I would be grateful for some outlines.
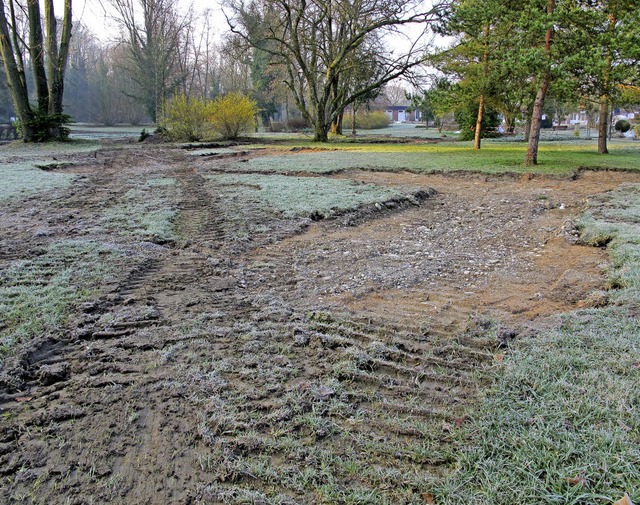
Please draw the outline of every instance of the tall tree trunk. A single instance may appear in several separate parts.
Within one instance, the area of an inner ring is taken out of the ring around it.
[[[314,132],[314,136],[313,141],[320,142],[328,142],[328,133],[327,129],[319,122],[315,124]]]
[[[38,105],[38,109],[41,114],[47,114],[49,106],[49,95],[47,78],[45,68],[45,50],[42,31],[39,0],[28,0],[29,36],[29,49],[34,76],[34,81]]]
[[[25,142],[31,140],[33,133],[30,123],[33,114],[30,106],[28,92],[25,81],[14,56],[14,52],[10,42],[11,36],[8,23],[5,14],[5,9],[4,0],[0,0],[0,55],[3,61],[8,85],[11,95],[15,111],[21,125],[23,139]]]
[[[600,101],[600,115],[598,127],[599,134],[598,139],[598,154],[608,154],[607,141],[608,130],[609,120],[609,98],[607,94],[602,94]]]
[[[18,50],[14,53],[16,65],[18,69],[21,81],[21,85],[27,90],[27,84],[25,72],[25,67],[22,52]],[[15,27],[18,26],[16,17],[15,12],[15,6],[14,2],[10,0],[9,4],[11,20],[11,26]],[[13,47],[18,48],[20,47],[19,36],[18,31],[14,29],[11,32]]]
[[[330,132],[335,135],[343,135],[343,123],[344,111],[342,111],[334,121],[332,121]]]
[[[607,141],[607,131],[609,124],[609,102],[610,100],[609,91],[611,75],[611,69],[612,63],[611,48],[607,45],[603,73],[603,91],[600,98],[600,114],[599,121],[598,154],[608,154]],[[616,18],[616,12],[609,14],[609,19],[608,32],[612,32],[615,28]]]
[[[514,134],[515,130],[515,123],[516,119],[515,114],[506,114],[505,117],[505,121],[507,128],[506,132],[508,133],[506,134]]]
[[[486,82],[482,82],[483,92],[479,98],[479,104],[474,139],[474,149],[478,150],[481,148],[482,128],[482,122],[484,117],[485,107],[484,103],[485,99],[484,89],[486,86]],[[490,30],[490,24],[488,21],[484,28],[485,42],[485,46],[483,54],[483,73],[484,81],[486,81],[488,77],[489,40]]]
[[[337,127],[336,134],[341,135],[343,135],[343,128],[344,114],[344,110],[340,112],[340,113],[337,120]]]
[[[63,25],[60,41],[60,45],[58,50],[57,22],[53,9],[53,0],[45,0],[45,15],[47,36],[48,60],[49,90],[49,114],[60,114],[63,112],[64,76],[68,59],[72,27],[71,14],[72,4],[72,0],[65,0],[64,6]]]
[[[342,121],[344,113],[344,110],[342,110],[331,123],[330,132],[335,135],[342,135]],[[334,102],[338,100],[339,90],[339,82],[338,78],[332,78],[331,81],[331,91],[332,99]]]
[[[328,133],[330,126],[326,124],[325,109],[323,105],[319,105],[316,112],[315,116],[314,129],[314,141],[319,142],[328,142]]]
[[[537,158],[540,136],[541,123],[544,103],[551,79],[551,62],[548,60],[546,69],[543,76],[541,84],[536,96],[532,117],[531,130],[525,161],[525,165],[530,166],[537,165]],[[544,52],[546,57],[550,60],[551,54],[551,49],[554,33],[553,25],[552,23],[547,31],[546,30]],[[555,9],[555,0],[547,0],[547,14],[552,15]]]
[[[539,145],[542,115],[545,99],[550,82],[550,72],[547,71],[544,76],[536,97],[531,122],[531,127],[526,157],[525,160],[525,165],[530,166],[537,165],[537,157]]]
[[[481,136],[482,124],[484,113],[484,95],[481,95],[479,101],[479,105],[476,124],[475,130],[474,145],[474,149],[481,149]]]
[[[68,59],[72,27],[71,13],[72,7],[72,0],[65,0],[64,6],[63,25],[60,41],[60,45],[58,50],[57,23],[53,8],[53,0],[45,0],[45,15],[47,35],[49,82],[49,115],[59,115],[63,113],[64,80],[64,76]],[[64,136],[61,123],[56,123],[50,130],[51,137],[56,139],[63,140]]]
[[[354,102],[352,108],[352,134],[355,138],[357,132],[356,127],[357,109]]]
[[[531,133],[531,129],[533,112],[533,108],[534,102],[530,102],[527,106],[525,128],[524,137],[524,141],[528,143],[530,139]]]

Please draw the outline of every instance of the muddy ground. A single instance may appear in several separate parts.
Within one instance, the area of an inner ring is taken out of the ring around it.
[[[306,217],[287,219],[278,213],[231,202],[215,182],[215,174],[234,168],[229,158],[192,158],[183,150],[158,146],[121,148],[117,145],[73,157],[73,165],[58,169],[80,175],[69,188],[8,201],[2,210],[0,269],[42,254],[50,243],[71,238],[116,245],[124,253],[92,299],[77,305],[66,327],[37,337],[4,363],[0,396],[0,502],[14,503],[423,503],[433,482],[448,470],[455,456],[448,449],[465,420],[464,411],[484,387],[483,370],[498,366],[511,338],[523,338],[557,324],[556,313],[606,303],[606,250],[576,244],[575,221],[590,196],[639,180],[638,174],[587,171],[572,179],[519,176],[439,175],[354,171],[331,176],[396,188],[406,194],[421,195],[419,205],[377,205],[316,222]],[[169,240],[108,230],[103,218],[105,211],[120,204],[135,183],[149,179],[173,178],[177,183],[166,196],[166,206],[176,209],[175,237]]]

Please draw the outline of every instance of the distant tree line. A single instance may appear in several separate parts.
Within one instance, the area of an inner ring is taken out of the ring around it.
[[[606,153],[606,127],[612,103],[638,86],[640,0],[446,0],[436,2],[381,0],[226,0],[225,11],[229,30],[221,40],[214,35],[211,12],[180,11],[176,0],[105,0],[119,25],[119,37],[106,45],[80,23],[70,32],[71,0],[66,0],[63,19],[58,20],[52,12],[52,0],[40,0],[48,9],[40,14],[37,0],[0,0],[3,69],[0,73],[0,119],[16,116],[27,127],[39,116],[52,134],[65,121],[61,108],[75,120],[107,124],[156,122],[173,96],[207,101],[233,92],[247,96],[255,102],[265,124],[281,109],[297,109],[314,133],[315,141],[326,141],[330,132],[341,133],[345,110],[355,111],[378,96],[382,88],[398,77],[408,79],[435,68],[438,74],[431,87],[412,96],[414,105],[429,119],[453,114],[477,148],[500,113],[511,131],[517,118],[525,121],[529,146],[527,164],[537,163],[537,145],[543,113],[573,103],[601,118],[599,152]],[[454,42],[442,51],[428,44],[427,34],[449,35]],[[56,20],[64,28],[56,32]]]
[[[180,12],[176,0],[107,0],[120,27],[119,39],[109,44],[101,43],[84,25],[75,25],[68,47],[64,88],[65,112],[75,120],[109,124],[154,121],[159,117],[166,102],[177,95],[208,100],[232,92],[243,93],[256,102],[263,121],[268,122],[280,108],[298,111],[313,129],[317,140],[326,141],[329,130],[340,134],[345,109],[349,106],[355,109],[375,96],[384,84],[420,66],[427,48],[422,42],[410,41],[408,49],[394,53],[389,50],[385,37],[392,33],[400,34],[405,26],[419,26],[418,33],[425,32],[443,4],[423,8],[424,2],[413,0],[398,2],[394,0],[316,0],[308,2],[297,0],[270,0],[242,3],[229,0],[226,6],[230,32],[218,42],[210,23],[212,12],[196,15],[192,9]],[[39,3],[34,0],[0,0],[2,11],[15,16],[15,21],[9,16],[5,24],[8,32],[14,32],[6,54],[24,55],[24,82],[33,101],[37,84],[34,80],[34,60],[29,41],[30,4]],[[0,93],[4,104],[8,104],[5,75],[0,74]],[[0,113],[5,120],[13,112],[6,106]]]
[[[290,100],[277,70],[269,67],[260,54],[247,53],[234,36],[217,37],[211,22],[213,15],[209,10],[197,16],[192,9],[180,12],[176,0],[108,0],[120,29],[118,39],[107,43],[101,41],[83,24],[74,24],[69,44],[64,76],[64,112],[76,121],[114,125],[120,123],[137,124],[156,121],[167,101],[177,95],[208,100],[233,92],[248,96],[257,102],[265,121],[277,110],[278,105]],[[28,104],[38,101],[33,54],[46,54],[30,49],[28,5],[34,3],[30,0],[0,0],[0,10],[7,15],[0,23],[7,28],[6,54],[23,63],[19,81],[26,90]],[[3,58],[0,52],[0,123],[18,115],[10,91]]]

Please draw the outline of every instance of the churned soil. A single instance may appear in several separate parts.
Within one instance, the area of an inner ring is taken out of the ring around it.
[[[229,166],[219,159],[189,157],[184,151],[160,146],[122,148],[117,145],[73,157],[73,164],[59,169],[79,176],[70,187],[7,202],[2,213],[0,269],[39,255],[53,241],[80,239],[111,243],[126,251],[93,299],[79,304],[64,329],[34,338],[4,362],[0,395],[0,502],[15,503],[333,503],[371,491],[374,501],[419,503],[427,484],[447,470],[452,458],[443,449],[464,422],[464,410],[483,387],[481,370],[499,365],[496,349],[559,323],[554,315],[606,303],[606,250],[578,244],[575,222],[590,197],[640,179],[639,175],[614,172],[583,172],[573,179],[523,176],[449,175],[352,171],[329,176],[395,188],[406,194],[426,196],[417,205],[371,206],[325,220],[287,218],[263,209],[236,208],[215,181],[215,175]],[[176,238],[165,240],[104,231],[103,212],[121,202],[136,180],[175,179],[165,205],[175,211]]]

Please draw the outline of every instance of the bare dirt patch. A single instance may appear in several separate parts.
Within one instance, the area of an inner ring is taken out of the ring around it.
[[[367,500],[378,503],[421,503],[431,483],[446,471],[453,456],[446,448],[464,422],[464,408],[482,386],[478,372],[493,365],[498,341],[549,323],[548,315],[604,301],[606,252],[574,244],[572,223],[588,197],[639,177],[621,173],[586,173],[576,180],[349,172],[335,177],[393,187],[409,195],[435,187],[437,194],[414,206],[373,206],[317,223],[226,198],[224,188],[215,182],[216,159],[194,159],[181,151],[155,147],[106,150],[76,157],[66,170],[80,175],[72,186],[7,203],[1,220],[10,230],[0,239],[2,268],[42,254],[48,245],[67,238],[118,246],[115,269],[90,299],[77,304],[63,328],[29,341],[4,362],[0,441],[2,501],[61,503],[349,503]],[[165,218],[173,225],[175,237],[158,236],[156,222]],[[127,211],[138,228],[111,225],[105,214],[126,221]],[[175,213],[159,214],[160,204]],[[485,336],[488,328],[495,328],[495,338]]]
[[[574,220],[584,208],[589,196],[612,189],[625,182],[637,180],[637,176],[623,173],[585,172],[577,180],[523,177],[452,176],[355,172],[338,176],[364,182],[396,187],[408,192],[425,187],[436,188],[438,195],[417,208],[380,217],[355,226],[338,226],[333,222],[320,223],[305,234],[293,237],[267,249],[254,252],[260,261],[268,261],[272,255],[279,264],[291,265],[298,281],[295,297],[319,301],[334,307],[345,306],[355,311],[386,315],[395,320],[448,320],[463,322],[466,316],[481,313],[505,322],[523,323],[537,318],[603,302],[604,279],[607,257],[604,249],[577,245]]]

